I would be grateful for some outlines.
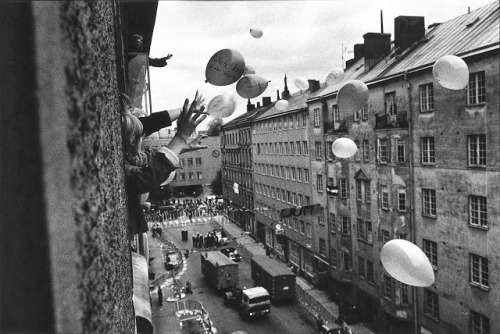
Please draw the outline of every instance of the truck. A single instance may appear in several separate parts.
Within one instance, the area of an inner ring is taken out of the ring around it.
[[[243,289],[236,287],[225,292],[224,299],[224,304],[227,306],[237,306],[240,315],[244,318],[250,318],[267,315],[271,312],[271,305],[268,291],[262,287],[245,288]]]
[[[202,273],[211,286],[219,291],[226,291],[238,286],[238,264],[233,261],[219,251],[214,251],[202,252],[201,257],[201,267]]]
[[[284,301],[294,299],[295,295],[296,275],[284,265],[266,256],[262,255],[263,256],[254,256],[251,260],[251,275],[255,286],[263,286],[269,293],[272,301]]]

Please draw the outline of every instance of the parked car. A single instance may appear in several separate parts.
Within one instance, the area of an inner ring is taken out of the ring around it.
[[[220,251],[232,260],[236,262],[242,261],[241,260],[241,255],[240,255],[235,247],[224,247],[226,248],[221,248]]]
[[[166,269],[168,270],[172,270],[178,266],[179,265],[179,261],[178,254],[174,251],[168,251],[165,257],[165,261]]]
[[[222,229],[215,229],[211,232],[213,233],[217,236],[218,240],[216,246],[220,246],[225,245],[227,244],[228,240],[226,232]]]

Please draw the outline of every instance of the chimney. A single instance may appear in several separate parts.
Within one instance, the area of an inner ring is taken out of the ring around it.
[[[282,93],[282,98],[285,99],[289,98],[290,97],[290,93],[287,86],[287,77],[285,74],[284,81],[284,91]]]
[[[279,90],[277,90],[277,101],[281,99],[280,96]]]
[[[309,84],[309,91],[312,92],[317,91],[320,87],[320,82],[317,80],[308,80]]]
[[[364,68],[365,72],[369,71],[378,61],[389,53],[391,49],[391,34],[385,33],[367,33],[363,35],[364,41]]]
[[[247,108],[247,112],[251,111],[255,109],[255,105],[253,104],[251,104],[250,99],[248,99]]]
[[[394,46],[398,53],[400,53],[406,49],[415,42],[423,38],[425,34],[424,16],[399,16],[394,19],[394,28],[395,32],[394,41]]]
[[[364,44],[355,44],[354,47],[354,58],[346,61],[345,67],[348,68],[358,60],[364,56]]]
[[[267,106],[271,104],[271,97],[263,97],[262,102],[262,106],[264,106],[262,107]]]

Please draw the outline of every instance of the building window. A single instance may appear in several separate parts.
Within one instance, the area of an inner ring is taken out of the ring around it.
[[[289,124],[289,128],[290,130],[293,129],[293,116],[290,115],[288,118]]]
[[[343,271],[345,271],[347,272],[351,270],[350,257],[350,256],[348,252],[342,252],[343,266]]]
[[[312,225],[310,223],[306,223],[306,236],[309,238],[311,238],[312,234]]]
[[[366,275],[365,270],[365,261],[362,257],[358,257],[358,274],[360,278],[365,279]]]
[[[438,295],[435,293],[429,290],[425,289],[424,292],[424,314],[425,314],[434,318],[439,318],[439,312]]]
[[[435,270],[437,270],[438,264],[437,243],[429,240],[423,239],[423,250],[430,262],[434,269]]]
[[[485,76],[485,71],[473,73],[469,74],[469,82],[467,91],[468,105],[472,105],[484,103],[486,102]]]
[[[185,173],[180,173],[180,180],[185,180]]]
[[[298,231],[299,229],[299,220],[297,218],[293,218],[293,227],[295,231]]]
[[[378,139],[378,153],[379,163],[387,163],[388,159],[388,158],[387,139]]]
[[[362,180],[356,180],[356,199],[361,202],[363,198],[362,185]]]
[[[347,198],[348,195],[347,190],[347,180],[344,178],[340,178],[338,179],[339,185],[339,194],[341,198]]]
[[[187,164],[188,168],[189,166],[193,166],[193,158],[187,158]]]
[[[294,142],[290,142],[290,155],[296,155],[295,147],[295,143]]]
[[[326,149],[325,147],[327,154],[327,158],[329,161],[333,161],[335,158],[332,149],[333,142],[332,141],[328,141],[326,144]]]
[[[180,166],[182,169],[185,165],[185,160],[184,159],[180,159]]]
[[[483,167],[486,166],[486,135],[469,135],[468,138],[468,162],[469,166],[479,166]]]
[[[296,155],[302,155],[302,146],[300,141],[297,141],[296,144]]]
[[[350,235],[350,226],[349,217],[345,216],[340,216],[341,230],[341,234],[344,235]]]
[[[329,213],[329,226],[330,232],[335,234],[336,232],[336,227],[335,214],[331,213]]]
[[[298,129],[299,129],[299,118],[300,114],[299,116],[298,114],[294,116],[295,120],[295,128]]]
[[[295,167],[291,167],[291,178],[292,180],[296,180],[296,171]]]
[[[395,144],[396,142],[396,162],[399,163],[404,163],[405,161],[405,140],[403,139],[396,139]]]
[[[324,217],[322,213],[321,215],[317,216],[317,220],[319,225],[325,225]]]
[[[197,178],[199,179],[203,179],[202,172],[198,171],[197,174]]]
[[[304,169],[304,181],[305,183],[309,183],[310,181],[310,176],[309,169]]]
[[[390,115],[394,115],[397,113],[396,100],[396,96],[395,92],[385,93],[385,98],[384,102],[385,106],[385,110],[386,114]]]
[[[389,209],[389,193],[388,186],[386,185],[382,185],[380,186],[381,190],[381,205],[382,209]]]
[[[322,146],[322,142],[318,141],[316,142],[315,142],[316,160],[322,160],[323,155]]]
[[[189,180],[193,180],[194,178],[194,173],[193,172],[189,172],[188,174],[188,178]]]
[[[290,203],[290,205],[292,201],[291,197],[291,193],[290,191],[286,191],[287,197],[287,203]]]
[[[302,150],[304,155],[307,156],[309,155],[308,146],[308,145],[307,141],[303,141],[303,150]]]
[[[436,194],[435,190],[429,189],[422,189],[422,213],[427,216],[436,217]]]
[[[374,271],[373,262],[369,261],[366,261],[366,277],[368,282],[373,283],[375,282]]]
[[[403,212],[407,211],[406,210],[406,189],[404,188],[399,188],[398,191],[398,211]]]
[[[331,265],[333,268],[337,268],[338,263],[337,260],[337,253],[336,249],[332,248],[330,250],[330,261]]]
[[[366,106],[362,108],[361,111],[362,116],[362,120],[368,120],[368,107]]]
[[[383,277],[383,297],[388,300],[392,301],[393,296],[394,292],[394,282],[393,278],[389,276],[384,274]]]
[[[367,203],[371,203],[371,184],[369,180],[368,180],[364,182],[365,201]]]
[[[374,243],[373,242],[373,235],[372,222],[368,221],[365,221],[366,234],[366,238],[365,241],[370,244]]]
[[[198,157],[195,159],[196,165],[202,165],[202,158],[201,157]]]
[[[407,284],[401,283],[401,304],[404,305],[409,305],[410,302],[409,287]]]
[[[326,243],[325,239],[321,238],[319,238],[319,254],[322,256],[326,256]]]
[[[471,320],[472,334],[490,334],[490,323],[488,318],[474,311],[470,311]]]
[[[298,182],[302,182],[302,168],[297,168],[297,180]]]
[[[365,162],[369,162],[370,158],[370,151],[369,144],[369,140],[363,140],[363,161]]]
[[[419,87],[419,91],[420,111],[423,112],[431,112],[434,108],[433,88],[433,84],[429,82],[429,84],[420,85]]]
[[[301,220],[300,223],[300,233],[303,235],[305,235],[305,222]]]
[[[323,175],[319,174],[317,174],[317,191],[319,192],[323,192]]]
[[[357,238],[360,240],[365,240],[365,235],[364,231],[365,227],[364,228],[364,223],[363,219],[358,218],[357,221]]]
[[[290,167],[286,166],[288,167],[285,167],[285,177],[287,180],[290,179]]]
[[[489,287],[489,276],[488,259],[484,257],[474,254],[470,254],[470,282],[475,285],[479,286],[486,289]]]
[[[303,114],[302,115],[302,128],[306,128],[307,126],[308,115],[309,114],[305,113]]]
[[[302,194],[298,194],[298,204],[299,206],[303,206],[304,200],[303,196]]]
[[[308,206],[311,204],[311,201],[309,196],[305,196],[305,205]]]
[[[424,137],[422,138],[421,139],[421,160],[422,164],[434,164],[435,162],[435,153],[434,138],[432,137]]]
[[[320,116],[320,110],[319,108],[315,108],[314,111],[314,127],[319,127],[321,123]]]
[[[469,224],[473,226],[477,227],[488,228],[487,217],[487,198],[482,196],[478,196],[470,195],[469,198]]]

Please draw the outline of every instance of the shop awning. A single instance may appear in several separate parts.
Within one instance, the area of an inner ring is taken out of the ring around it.
[[[132,252],[133,286],[133,302],[137,325],[138,333],[153,333],[152,314],[149,291],[148,270],[148,265],[145,257],[136,253]]]

